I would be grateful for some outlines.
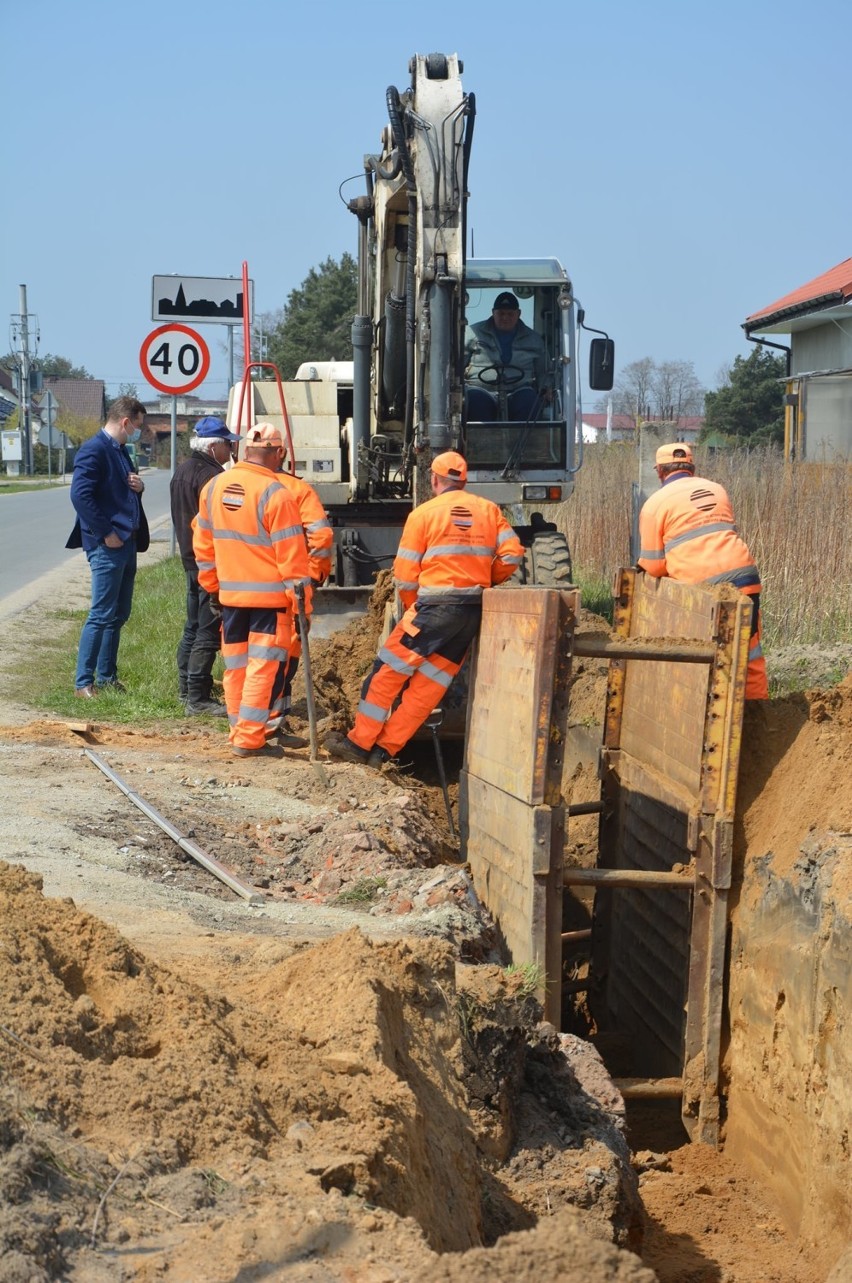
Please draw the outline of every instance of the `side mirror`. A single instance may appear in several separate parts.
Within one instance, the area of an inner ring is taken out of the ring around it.
[[[614,378],[614,341],[608,338],[595,338],[590,342],[589,365],[589,385],[592,390],[599,391],[608,391],[612,389]]]

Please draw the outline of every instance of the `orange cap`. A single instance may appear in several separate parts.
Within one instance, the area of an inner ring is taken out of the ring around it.
[[[438,455],[432,460],[431,471],[441,477],[464,482],[467,478],[467,465],[465,459],[455,451],[448,451]]]
[[[267,422],[263,422],[250,427],[245,434],[245,446],[273,447],[283,447],[284,443],[281,432],[278,428]]]
[[[655,460],[656,466],[676,463],[693,464],[693,457],[691,448],[687,443],[677,442],[660,446],[656,452]]]

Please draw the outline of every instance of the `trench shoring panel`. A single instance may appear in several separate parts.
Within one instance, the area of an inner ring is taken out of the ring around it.
[[[472,669],[464,766],[460,778],[460,824],[463,855],[470,865],[475,889],[492,913],[511,959],[517,964],[538,963],[544,971],[540,993],[547,1017],[558,1024],[560,1007],[562,864],[565,818],[561,787],[567,719],[571,640],[579,601],[575,590],[519,588],[487,591],[484,595],[482,625]]]

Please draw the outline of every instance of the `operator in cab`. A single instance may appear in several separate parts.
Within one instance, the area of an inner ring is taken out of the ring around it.
[[[465,345],[467,419],[476,422],[492,422],[505,417],[508,421],[527,421],[538,418],[542,405],[551,402],[552,392],[546,373],[546,349],[542,337],[522,321],[519,301],[513,293],[505,290],[496,296],[490,318],[467,327]],[[505,414],[501,414],[501,392],[505,394]]]

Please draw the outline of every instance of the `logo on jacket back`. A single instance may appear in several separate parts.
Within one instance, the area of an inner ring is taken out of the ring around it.
[[[243,505],[245,498],[245,493],[243,487],[238,483],[231,483],[225,489],[222,498],[223,507],[232,512],[239,511]]]
[[[690,497],[691,502],[702,511],[709,512],[715,508],[716,504],[716,500],[713,492],[703,488],[697,488],[691,492]]]
[[[473,519],[470,510],[462,506],[454,506],[451,510],[451,517],[454,525],[461,529],[470,530],[473,524]]]

